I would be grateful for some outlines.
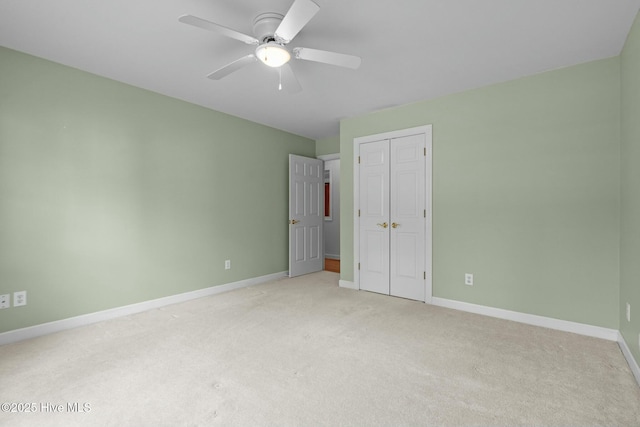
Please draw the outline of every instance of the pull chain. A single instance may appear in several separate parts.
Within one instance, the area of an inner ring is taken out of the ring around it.
[[[279,85],[278,89],[281,90],[282,90],[282,69],[280,68],[278,68],[279,76]]]

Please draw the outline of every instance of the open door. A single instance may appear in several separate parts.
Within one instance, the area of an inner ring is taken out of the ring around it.
[[[323,233],[324,215],[324,169],[322,160],[289,154],[289,276],[293,277],[322,270],[324,262]]]

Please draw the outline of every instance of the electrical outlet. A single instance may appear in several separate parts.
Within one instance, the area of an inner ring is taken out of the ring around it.
[[[465,275],[465,285],[472,286],[473,286],[473,274],[467,273]]]
[[[626,303],[626,316],[627,322],[630,322],[631,314],[631,307],[629,303]]]
[[[10,294],[2,294],[4,295],[0,295],[0,309],[10,308]]]
[[[14,292],[13,297],[14,295],[14,300],[13,305],[14,307],[23,306],[27,304],[27,291],[21,291],[17,292]]]
[[[225,269],[231,269],[231,261],[229,260],[225,260]]]

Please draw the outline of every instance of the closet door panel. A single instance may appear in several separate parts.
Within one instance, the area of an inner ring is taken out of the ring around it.
[[[360,268],[360,289],[386,294],[389,294],[389,229],[389,140],[382,140],[360,145],[360,163],[359,172],[360,192],[359,196],[360,216],[359,226]]]
[[[390,295],[425,301],[425,207],[425,138],[423,134],[393,139],[390,144],[391,153],[390,182],[391,203],[390,208]]]

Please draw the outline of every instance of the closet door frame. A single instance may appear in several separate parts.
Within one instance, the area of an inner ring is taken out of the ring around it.
[[[353,223],[354,237],[353,241],[354,247],[354,284],[356,289],[361,289],[359,269],[360,247],[359,212],[360,208],[359,204],[360,182],[358,162],[358,158],[361,144],[373,142],[388,139],[388,140],[421,134],[425,134],[426,154],[425,177],[425,198],[426,206],[425,229],[425,268],[426,272],[425,287],[425,302],[431,304],[432,300],[432,207],[432,160],[433,156],[432,143],[432,125],[427,125],[378,134],[354,138],[354,173],[353,177],[354,181],[354,218]]]

